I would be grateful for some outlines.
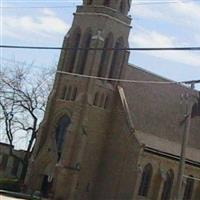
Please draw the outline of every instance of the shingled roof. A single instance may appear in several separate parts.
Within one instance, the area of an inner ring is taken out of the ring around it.
[[[182,85],[178,84],[159,84],[125,83],[121,84],[124,89],[126,97],[131,113],[135,128],[146,134],[154,136],[165,139],[159,141],[163,141],[167,140],[173,142],[180,143],[184,130],[184,122],[183,124],[185,109],[185,104],[182,102],[181,104],[181,94],[188,93],[192,95],[197,95],[197,91],[192,90]],[[126,70],[125,77],[126,79],[130,79],[146,81],[164,81],[168,82],[169,80],[161,77],[137,67],[129,65]],[[195,117],[197,118],[192,119],[191,125],[191,129],[189,139],[189,147],[200,149],[200,117]],[[156,139],[154,142],[156,143]]]

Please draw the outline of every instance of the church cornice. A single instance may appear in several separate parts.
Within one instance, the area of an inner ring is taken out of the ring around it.
[[[161,151],[157,149],[152,148],[147,146],[144,147],[144,152],[147,152],[155,155],[162,156],[162,157],[177,161],[180,161],[180,156],[179,156],[165,152]],[[191,160],[190,159],[186,159],[186,164],[194,166],[200,168],[200,162]]]
[[[76,15],[80,15],[78,14],[85,15],[101,16],[105,16],[112,20],[116,21],[127,26],[131,28],[131,26],[130,26],[132,18],[130,16],[126,16],[120,13],[118,10],[111,8],[99,5],[94,5],[96,6],[83,7],[85,6],[78,6],[77,9],[76,13],[73,14]]]
[[[124,25],[130,28],[132,28],[132,26],[131,26],[127,23],[126,23],[121,20],[117,19],[114,17],[110,16],[106,14],[100,13],[86,12],[88,13],[82,12],[78,12],[80,13],[76,13],[73,15],[82,15],[87,16],[85,15],[96,16],[103,16],[115,21]]]

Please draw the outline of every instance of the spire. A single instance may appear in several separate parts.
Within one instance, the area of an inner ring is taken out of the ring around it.
[[[84,5],[93,7],[92,6],[96,7],[99,6],[104,6],[108,8],[114,9],[118,11],[123,15],[128,15],[128,13],[130,9],[132,0],[84,0]]]

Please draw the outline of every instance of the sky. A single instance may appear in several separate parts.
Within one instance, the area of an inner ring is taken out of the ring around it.
[[[134,0],[129,15],[132,15],[132,28],[129,39],[130,47],[167,47],[200,46],[200,1],[194,0]],[[26,0],[1,0],[1,43],[5,45],[55,46],[61,46],[64,36],[71,26],[73,18],[73,14],[76,10],[76,6],[81,4],[82,0]],[[189,51],[175,52],[166,51],[158,52],[132,52],[130,56],[129,63],[133,64],[157,74],[176,81],[183,81],[196,79],[200,79],[200,51],[193,52]],[[1,61],[9,63],[14,60],[29,63],[33,63],[37,66],[43,66],[47,67],[51,65],[55,65],[58,61],[60,51],[54,50],[35,50],[3,49],[1,52]]]

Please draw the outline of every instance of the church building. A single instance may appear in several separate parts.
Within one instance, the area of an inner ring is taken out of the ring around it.
[[[181,84],[174,83],[164,78],[144,70],[128,63],[130,51],[125,50],[129,48],[128,39],[131,27],[131,18],[128,14],[131,4],[131,0],[83,0],[83,4],[77,7],[71,28],[65,36],[53,88],[49,97],[44,119],[41,124],[27,174],[26,183],[29,192],[41,191],[42,195],[57,200],[173,200],[177,191],[177,183],[182,139],[184,134],[186,121],[185,110],[184,94],[190,97],[198,97],[199,93]],[[200,119],[198,115],[191,118],[191,127],[186,152],[186,161],[182,186],[182,200],[200,200]],[[133,80],[128,82],[118,80]]]

